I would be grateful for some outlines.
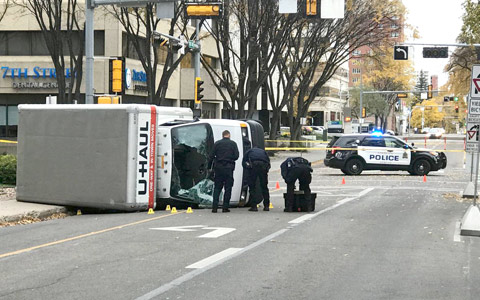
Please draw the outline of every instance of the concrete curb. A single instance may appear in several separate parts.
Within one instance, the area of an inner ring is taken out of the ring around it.
[[[25,218],[29,217],[33,218],[44,219],[58,213],[64,213],[68,212],[67,208],[65,207],[57,207],[59,208],[47,209],[49,210],[38,211],[34,210],[27,213],[8,216],[0,217],[0,224],[2,223],[13,222],[17,222]]]

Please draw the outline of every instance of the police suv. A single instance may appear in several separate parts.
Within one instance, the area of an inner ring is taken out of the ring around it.
[[[447,164],[447,160],[444,152],[438,152],[426,149],[419,149],[409,145],[402,140],[390,135],[374,134],[348,134],[333,138],[329,144],[324,164],[329,167],[340,169],[344,174],[351,175],[357,175],[361,174],[363,170],[403,170],[407,171],[412,175],[426,175],[431,171],[435,171],[445,168]]]

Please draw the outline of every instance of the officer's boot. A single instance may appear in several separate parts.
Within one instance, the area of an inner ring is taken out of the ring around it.
[[[264,206],[263,210],[265,211],[269,211],[270,201],[268,200],[264,200],[264,203],[263,201]]]
[[[250,207],[249,211],[258,211],[257,204],[253,202],[252,201],[251,209]]]
[[[285,203],[285,207],[284,212],[292,212],[293,210],[293,201],[291,199],[287,198]]]

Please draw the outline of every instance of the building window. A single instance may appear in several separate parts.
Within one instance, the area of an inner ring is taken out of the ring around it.
[[[353,53],[354,56],[360,56],[361,55],[361,51],[359,50],[354,50]]]
[[[361,69],[359,68],[353,68],[352,71],[353,74],[360,74],[361,73]]]
[[[330,121],[335,121],[336,119],[336,113],[334,112],[330,112]]]
[[[146,39],[142,37],[132,37],[125,32],[123,32],[122,35],[122,52],[124,57],[130,58],[132,59],[139,60],[139,56],[137,51],[134,45],[134,40],[138,39],[139,43],[140,51],[145,54],[146,53],[145,49],[145,45]]]
[[[50,55],[45,40],[41,31],[0,31],[0,55],[7,56],[46,56]],[[104,54],[104,31],[94,31],[94,55],[103,56]],[[84,36],[83,32],[75,31],[71,33],[72,37],[72,45],[74,53],[80,53],[80,48],[84,48],[83,40],[84,42]],[[67,38],[62,38],[64,54],[69,55],[68,48]],[[68,33],[65,31],[61,33],[66,37]]]
[[[18,123],[18,107],[16,106],[0,106],[0,136],[3,137],[16,137],[17,135]]]
[[[391,37],[394,38],[399,37],[399,33],[396,31],[395,32],[391,32]]]
[[[399,26],[395,23],[393,23],[389,26],[393,29],[397,29],[398,27]]]
[[[356,83],[360,80],[359,79],[358,77],[354,77],[353,79],[352,77],[352,83]]]

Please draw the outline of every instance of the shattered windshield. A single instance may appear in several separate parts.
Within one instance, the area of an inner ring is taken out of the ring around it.
[[[210,125],[206,124],[189,124],[189,125],[177,127],[172,129],[172,137],[173,159],[172,173],[171,196],[175,198],[179,198],[188,202],[194,203],[204,207],[210,207],[213,199],[213,181],[207,177],[207,169],[208,159],[214,145],[213,134]]]

